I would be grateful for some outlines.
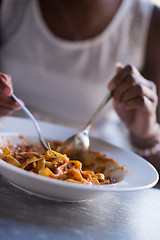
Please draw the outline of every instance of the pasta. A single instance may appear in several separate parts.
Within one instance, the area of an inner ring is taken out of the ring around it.
[[[113,159],[106,158],[106,156],[98,152],[94,152],[90,150],[82,154],[81,160],[73,159],[75,160],[70,160],[68,156],[57,151],[50,149],[43,154],[33,151],[28,151],[32,149],[32,146],[26,146],[27,151],[23,151],[21,151],[21,146],[17,146],[13,151],[7,146],[3,148],[3,153],[0,154],[0,159],[8,163],[20,168],[36,174],[42,175],[48,177],[65,181],[70,182],[86,184],[95,185],[108,184],[115,183],[116,179],[110,177],[110,171],[114,171],[115,169],[122,168],[118,166],[117,162]],[[56,146],[61,145],[55,142],[54,146]],[[24,150],[25,148],[23,145],[22,148]],[[83,164],[83,169],[81,168]]]

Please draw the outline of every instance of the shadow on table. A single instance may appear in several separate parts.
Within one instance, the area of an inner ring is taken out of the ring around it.
[[[160,189],[160,181],[153,187],[159,189]]]

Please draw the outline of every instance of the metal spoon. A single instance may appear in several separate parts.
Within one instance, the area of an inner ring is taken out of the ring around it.
[[[76,157],[76,153],[78,155],[82,152],[88,149],[90,145],[89,134],[92,122],[93,122],[98,114],[110,99],[112,97],[112,93],[109,92],[108,91],[100,104],[96,110],[93,114],[88,122],[82,131],[77,134],[70,137],[64,142],[60,148],[60,152],[61,151],[68,154],[70,156],[75,155]]]
[[[26,114],[30,117],[34,124],[38,133],[40,141],[45,149],[46,150],[48,150],[49,149],[46,143],[45,142],[40,130],[39,124],[38,123],[32,114],[27,108],[24,104],[24,103],[19,100],[15,95],[13,92],[12,95],[11,95],[14,100],[19,104]]]

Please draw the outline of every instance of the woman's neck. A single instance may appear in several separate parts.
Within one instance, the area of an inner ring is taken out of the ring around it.
[[[123,0],[79,0],[81,1],[73,0],[50,0],[42,1],[44,0],[39,0],[41,12],[44,19],[51,31],[56,35],[61,38],[71,40],[83,40],[95,37],[97,35],[103,31],[108,25],[116,13],[122,1]]]

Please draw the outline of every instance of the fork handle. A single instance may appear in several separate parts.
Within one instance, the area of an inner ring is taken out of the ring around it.
[[[91,126],[91,124],[95,119],[98,114],[106,104],[111,98],[112,96],[112,92],[107,91],[107,92],[104,97],[103,99],[96,110],[93,114],[88,122],[85,127],[83,131],[84,133],[85,131],[87,135],[88,134],[90,130]]]
[[[39,125],[38,124],[38,123],[32,114],[27,108],[23,102],[18,99],[14,93],[11,94],[13,95],[11,95],[14,100],[20,105],[25,112],[32,120],[38,132],[39,137],[41,142],[46,149],[47,150],[49,149],[44,140],[41,134]]]

